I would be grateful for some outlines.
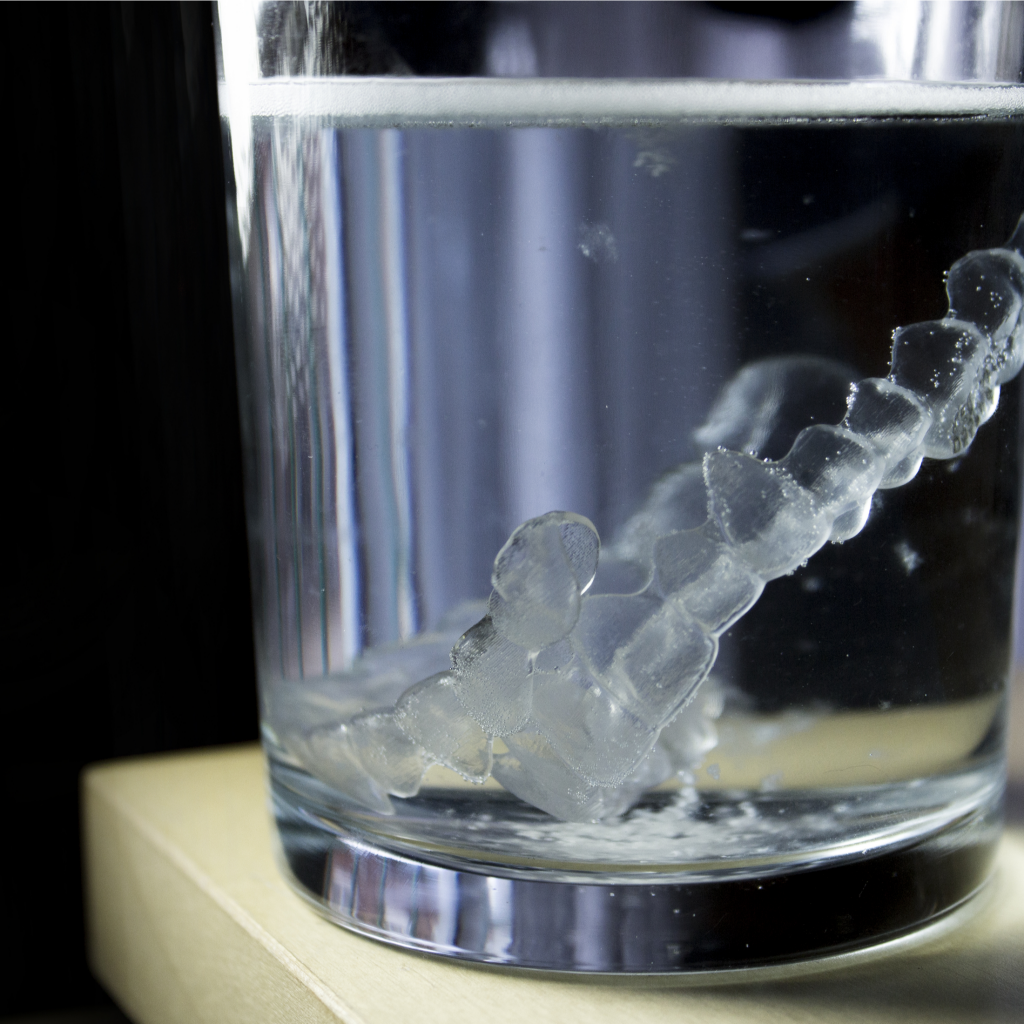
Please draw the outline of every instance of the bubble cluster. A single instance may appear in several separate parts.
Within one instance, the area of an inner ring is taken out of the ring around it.
[[[756,602],[769,581],[794,570],[828,542],[844,542],[864,529],[876,489],[903,486],[917,474],[923,458],[959,458],[998,405],[999,386],[1017,375],[1024,361],[1024,216],[1006,248],[968,253],[947,273],[948,316],[895,330],[889,377],[855,381],[845,368],[826,360],[794,356],[752,364],[740,370],[695,436],[706,450],[702,463],[681,465],[655,484],[646,502],[603,551],[594,524],[572,512],[552,512],[519,525],[495,559],[487,614],[462,635],[451,650],[451,669],[409,687],[392,708],[365,712],[339,724],[297,737],[289,744],[301,762],[347,797],[379,813],[391,812],[390,796],[414,796],[429,765],[440,764],[479,784],[491,776],[517,797],[565,821],[600,821],[626,812],[644,791],[699,764],[716,742],[714,720],[721,711],[721,694],[709,680],[721,635]],[[816,422],[837,394],[847,394],[846,414],[837,426]]]

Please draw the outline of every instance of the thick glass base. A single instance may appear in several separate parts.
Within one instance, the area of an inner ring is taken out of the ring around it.
[[[779,862],[697,871],[590,871],[541,869],[488,863],[470,864],[450,855],[390,850],[375,837],[339,824],[277,777],[273,779],[274,805],[286,873],[297,890],[331,920],[357,932],[404,948],[472,961],[525,968],[586,973],[688,975],[695,981],[796,970],[901,940],[949,924],[989,877],[1002,822],[999,789],[991,790],[986,801],[930,832],[850,852],[817,864]]]

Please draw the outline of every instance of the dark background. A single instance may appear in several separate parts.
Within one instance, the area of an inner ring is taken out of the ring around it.
[[[90,761],[257,738],[257,726],[226,239],[224,190],[211,9],[206,3],[108,4],[6,4],[6,49],[14,61],[6,152],[9,264],[3,347],[14,357],[4,374],[6,504],[15,510],[7,535],[14,569],[7,582],[5,741],[0,772],[4,789],[0,919],[6,939],[0,979],[0,1017],[110,1003],[88,971],[84,956],[79,851],[78,774]]]

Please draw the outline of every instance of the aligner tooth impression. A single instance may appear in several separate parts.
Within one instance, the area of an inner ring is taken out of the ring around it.
[[[389,796],[413,797],[428,766],[442,764],[478,785],[491,776],[519,798],[565,821],[598,821],[622,815],[649,788],[695,766],[716,743],[714,719],[721,707],[707,682],[717,657],[718,637],[754,605],[768,582],[799,567],[827,542],[847,542],[865,527],[875,489],[901,487],[913,479],[923,460],[960,458],[997,407],[1000,385],[1014,378],[1024,363],[1024,215],[1006,247],[968,253],[954,264],[947,277],[949,311],[944,318],[895,330],[889,376],[850,382],[847,413],[839,425],[809,425],[777,462],[756,457],[773,427],[763,397],[806,386],[808,375],[843,380],[843,370],[825,360],[788,356],[746,365],[728,385],[695,438],[709,448],[702,463],[681,465],[654,485],[646,501],[603,550],[594,524],[575,512],[551,512],[519,525],[495,558],[488,613],[451,648],[451,669],[409,687],[392,709],[376,710],[295,738],[289,744],[301,763],[355,801],[381,813],[393,812]],[[678,529],[695,507],[710,510],[702,526]],[[493,754],[494,737],[501,738],[506,752]]]

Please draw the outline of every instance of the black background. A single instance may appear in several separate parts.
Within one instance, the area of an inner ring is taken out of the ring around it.
[[[8,255],[3,349],[13,357],[3,375],[5,503],[15,511],[5,534],[14,570],[7,574],[2,784],[4,788],[0,918],[6,938],[0,982],[0,1017],[106,1002],[85,964],[79,854],[78,776],[83,765],[107,758],[256,739],[257,723],[226,241],[223,169],[210,4],[6,4],[6,51],[14,61],[4,150]]]

